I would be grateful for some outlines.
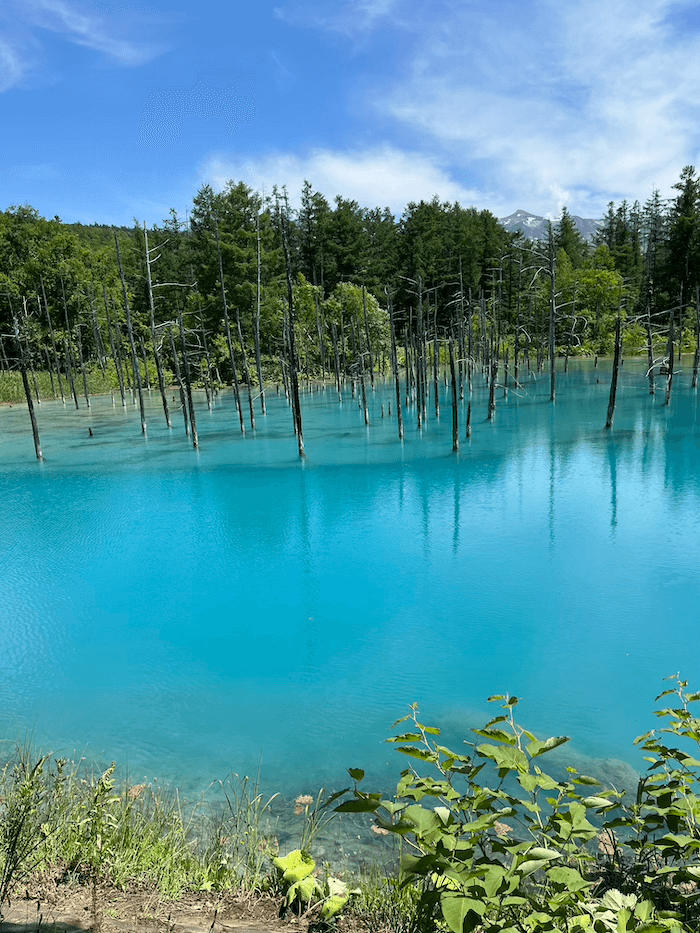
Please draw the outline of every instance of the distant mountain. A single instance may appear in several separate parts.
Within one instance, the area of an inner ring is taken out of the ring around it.
[[[545,240],[548,235],[548,223],[547,218],[519,209],[510,215],[498,220],[509,232],[521,231],[526,238],[536,240]],[[580,232],[587,241],[592,242],[595,234],[603,221],[582,218],[576,215],[571,215],[572,219]]]

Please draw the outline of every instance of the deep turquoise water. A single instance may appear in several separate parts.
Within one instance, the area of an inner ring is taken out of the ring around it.
[[[689,388],[690,372],[680,373],[670,408],[649,397],[641,363],[625,363],[614,432],[604,431],[610,368],[575,362],[569,375],[559,374],[557,405],[549,404],[546,376],[499,401],[495,423],[485,422],[486,389],[475,386],[473,436],[453,455],[449,395],[443,386],[442,417],[419,434],[407,414],[406,440],[399,444],[394,419],[380,417],[393,401],[391,386],[378,388],[371,399],[372,425],[368,430],[348,390],[341,406],[332,388],[303,396],[307,460],[299,462],[285,399],[270,394],[268,415],[242,438],[230,394],[220,395],[211,413],[199,399],[200,452],[191,450],[178,419],[169,433],[156,394],[149,401],[148,438],[141,436],[137,409],[94,398],[91,411],[45,402],[38,412],[46,463],[36,463],[26,410],[21,405],[0,410],[0,736],[12,739],[31,731],[37,743],[68,754],[122,762],[135,779],[165,778],[193,793],[230,772],[253,773],[261,760],[265,785],[292,795],[343,783],[346,766],[366,767],[378,776],[404,765],[382,740],[413,700],[456,741],[491,714],[487,696],[506,691],[522,697],[521,720],[536,732],[572,735],[579,754],[639,762],[632,739],[654,725],[653,700],[664,676],[680,670],[700,690],[700,432],[697,394]]]

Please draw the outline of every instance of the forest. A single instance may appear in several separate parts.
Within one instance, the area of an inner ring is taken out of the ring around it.
[[[431,380],[451,362],[455,395],[464,398],[476,366],[490,384],[518,385],[522,367],[550,368],[552,400],[556,392],[556,358],[577,355],[648,354],[650,391],[658,374],[665,375],[667,398],[671,391],[674,352],[695,351],[694,384],[697,380],[700,303],[700,180],[693,166],[684,167],[669,199],[654,191],[645,203],[611,202],[593,243],[584,240],[565,207],[543,243],[506,232],[491,212],[433,200],[409,204],[398,220],[388,209],[368,209],[338,195],[332,204],[306,181],[296,210],[290,209],[287,191],[276,189],[265,199],[242,182],[230,181],[220,193],[205,185],[196,193],[186,221],[175,213],[150,230],[135,220],[133,228],[63,223],[60,218],[46,219],[30,206],[14,206],[0,214],[0,377],[4,399],[53,397],[89,405],[91,393],[120,388],[121,403],[159,385],[166,423],[171,424],[166,385],[179,384],[186,428],[197,445],[192,386],[205,389],[208,401],[219,386],[233,385],[241,432],[265,409],[265,383],[281,384],[290,401],[302,453],[303,447],[298,379],[333,380],[340,395],[347,379],[364,392],[377,374],[395,374],[400,432],[399,367],[406,376],[406,398],[416,404],[419,419],[428,416]]]

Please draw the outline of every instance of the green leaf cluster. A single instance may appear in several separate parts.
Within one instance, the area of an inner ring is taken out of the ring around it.
[[[352,793],[336,810],[373,813],[377,827],[400,838],[402,884],[420,889],[420,914],[456,933],[502,933],[558,931],[566,932],[689,931],[700,923],[700,798],[697,794],[700,760],[688,746],[700,744],[700,721],[688,708],[700,695],[686,692],[687,683],[676,676],[675,687],[660,696],[675,695],[679,702],[657,714],[668,721],[666,727],[638,739],[647,753],[650,769],[633,796],[568,767],[564,778],[556,779],[540,768],[541,757],[570,741],[565,735],[540,740],[514,719],[518,700],[505,694],[489,698],[502,708],[459,752],[440,744],[440,729],[422,723],[416,706],[394,726],[408,724],[408,730],[389,738],[399,753],[418,763],[403,771],[393,798],[363,791],[357,785],[365,775],[357,770],[350,773],[357,783]],[[681,745],[664,740],[670,733]]]

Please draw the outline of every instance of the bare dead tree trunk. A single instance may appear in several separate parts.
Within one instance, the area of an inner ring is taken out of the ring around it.
[[[550,277],[551,281],[550,298],[549,327],[549,338],[548,342],[549,346],[550,370],[550,401],[555,403],[556,397],[556,341],[555,337],[556,315],[556,269],[553,245],[550,245]]]
[[[226,335],[232,369],[232,385],[234,393],[235,402],[239,417],[240,427],[241,433],[245,433],[245,428],[244,419],[239,390],[237,370],[231,334],[227,300],[224,277],[222,254],[221,246],[216,215],[213,215],[215,233],[217,248],[220,280]]]
[[[616,324],[616,329],[614,359],[608,408],[605,429],[611,429],[613,425],[618,385],[619,373],[621,362],[622,339],[621,316],[619,312],[618,313]]]
[[[76,329],[76,342],[81,370],[86,407],[91,409],[88,380],[82,349],[82,343],[81,326],[78,322]]]
[[[151,270],[151,254],[149,249],[146,223],[144,222],[145,253],[150,319],[150,327],[153,346],[153,353],[156,366],[158,382],[166,424],[168,428],[172,428],[166,391],[161,355],[156,332],[154,299]]]
[[[261,307],[261,253],[260,230],[260,216],[258,212],[256,220],[257,275],[256,286],[256,305],[254,333],[256,364],[260,393],[262,415],[266,414],[265,388],[262,371],[261,358],[260,335]]]
[[[66,360],[66,364],[68,371],[69,382],[76,409],[80,409],[73,375],[74,370],[70,338],[71,331],[68,316],[68,311],[63,278],[61,276],[61,281],[62,297],[66,330],[65,350]]]
[[[498,361],[494,353],[491,361],[490,368],[489,393],[488,410],[487,420],[493,420],[495,415],[496,405],[496,392],[495,394],[498,371]]]
[[[435,411],[436,419],[440,420],[439,384],[440,354],[440,348],[437,327],[437,302],[436,304],[434,322],[433,361],[433,376],[435,403]]]
[[[654,366],[653,343],[653,336],[651,322],[650,305],[647,304],[646,324],[647,340],[648,371],[649,387],[649,395],[655,395],[655,379]]]
[[[44,460],[30,386],[27,374],[26,365],[20,335],[19,323],[15,309],[10,302],[14,333],[17,349],[20,371],[31,422],[36,458],[40,461]],[[10,301],[9,294],[8,301]]]
[[[665,394],[665,405],[669,405],[672,391],[673,378],[674,372],[674,342],[675,338],[674,317],[674,312],[671,308],[669,327],[669,334],[667,350],[668,361],[667,368],[667,378]]]
[[[392,372],[394,376],[395,385],[398,431],[399,439],[403,440],[404,434],[403,416],[401,398],[401,393],[399,371],[397,351],[393,308],[390,291],[386,288],[391,336],[391,358]]]
[[[244,377],[246,384],[248,397],[250,421],[252,430],[256,431],[256,426],[253,401],[252,396],[250,368],[249,367],[247,354],[243,337],[240,315],[238,305],[234,303],[234,309],[238,335],[242,356],[244,373]]]
[[[452,448],[455,453],[459,450],[459,433],[458,410],[458,393],[453,344],[452,338],[449,341],[449,354],[452,390],[452,432],[453,444]]]
[[[288,240],[286,206],[284,211],[280,212],[280,222],[285,263],[288,296],[287,309],[288,332],[290,361],[289,374],[293,417],[296,433],[300,458],[305,458],[305,452],[303,434],[303,429],[298,382],[298,367],[295,332],[295,320],[291,263]]]
[[[472,403],[470,398],[468,405],[466,424],[466,430],[465,434],[466,438],[470,438],[472,431],[471,423],[472,409]]]
[[[117,232],[115,231],[114,235],[118,264],[122,286],[124,302],[126,314],[127,332],[130,345],[135,382],[138,396],[141,420],[141,425],[142,433],[146,434],[147,428],[142,383],[135,342],[127,289],[121,257]]]
[[[336,384],[339,401],[342,403],[341,376],[340,360],[337,331],[335,323],[332,323],[331,327],[333,343],[335,368]]]
[[[364,282],[363,281],[362,290],[362,298],[363,308],[364,326],[367,349],[369,364],[369,369],[372,389],[374,390],[375,386],[374,377],[374,368],[375,364],[372,349],[367,309],[366,290]]]
[[[43,278],[42,276],[40,280],[45,313],[48,324],[52,350],[62,402],[65,404],[65,395],[61,378],[59,360],[55,340],[55,334],[49,310]]]
[[[177,352],[171,326],[168,330],[174,370],[179,389],[181,408],[183,416],[186,436],[190,436],[190,432],[188,414],[188,406]]]
[[[198,449],[199,445],[192,391],[189,362],[186,344],[184,322],[181,309],[178,305],[178,322],[180,333],[180,338],[183,366],[187,404],[191,428],[191,437],[194,449]]]
[[[696,343],[691,388],[697,388],[698,384],[698,371],[700,364],[700,288],[696,286],[695,304],[696,306]]]
[[[103,293],[107,322],[107,327],[112,355],[115,365],[115,369],[119,386],[122,405],[126,409],[126,399],[124,382],[120,359],[118,350],[115,344],[110,316],[109,305],[106,286],[104,286]]]

